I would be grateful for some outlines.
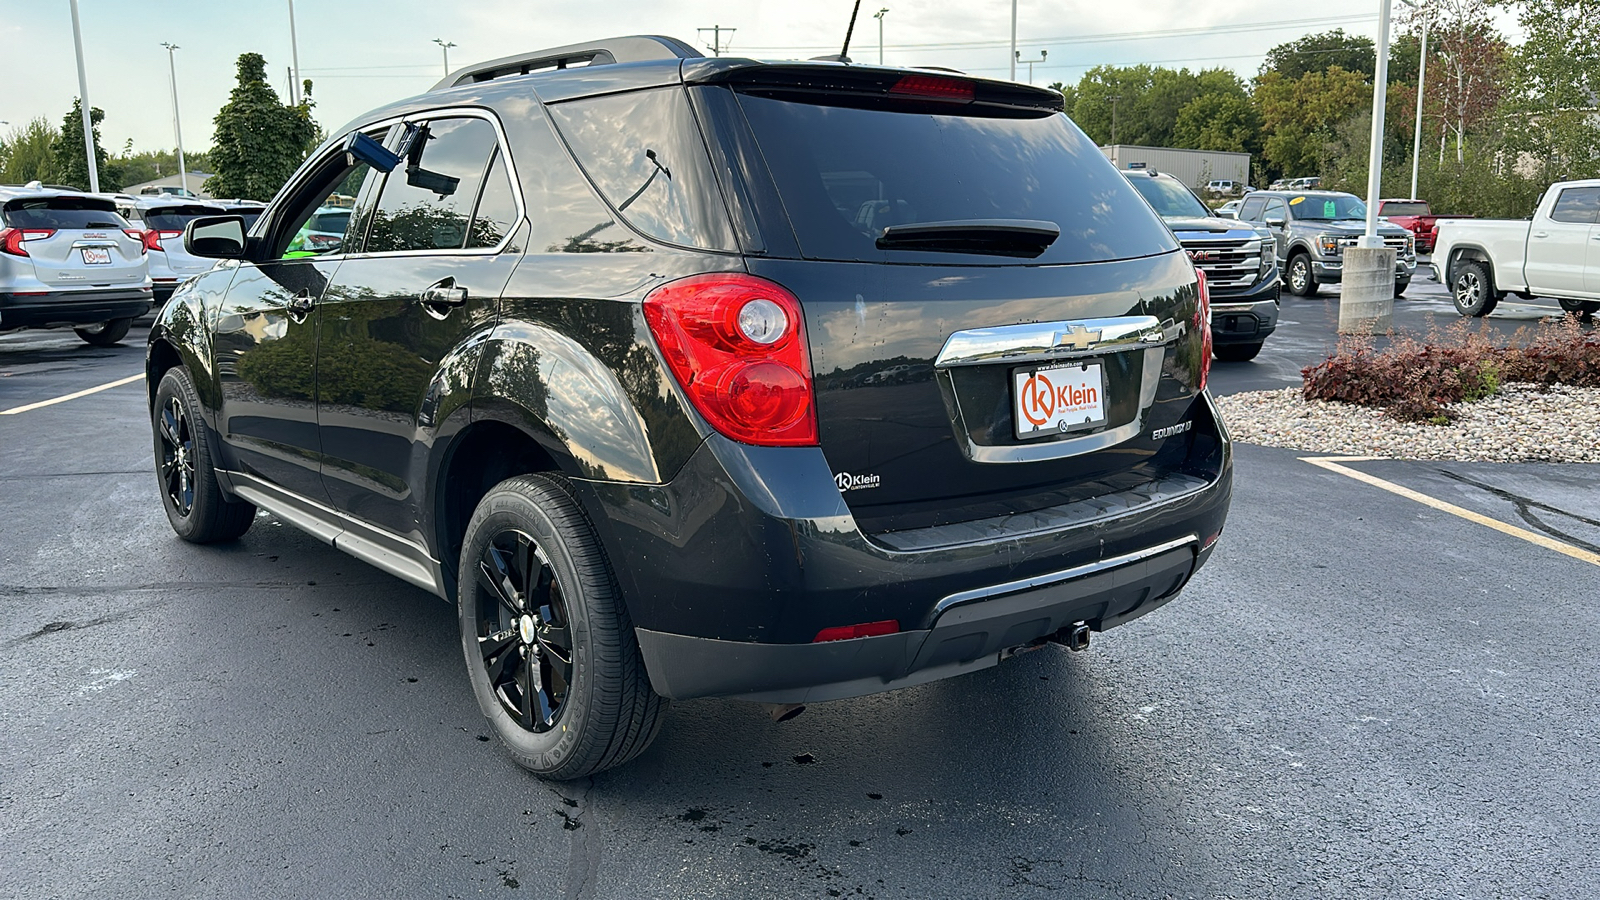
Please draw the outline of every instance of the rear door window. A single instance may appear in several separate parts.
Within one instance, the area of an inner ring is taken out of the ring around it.
[[[1600,188],[1571,188],[1563,190],[1552,211],[1551,217],[1554,221],[1581,224],[1595,224],[1600,217]]]
[[[1264,198],[1253,198],[1245,200],[1240,209],[1238,216],[1241,220],[1251,221],[1255,221],[1262,218],[1262,211],[1266,202]]]
[[[386,176],[364,245],[366,252],[457,250],[467,245],[471,217],[497,144],[497,133],[491,122],[473,116],[429,120],[406,159]]]
[[[979,256],[876,247],[886,227],[908,224],[996,219],[1047,221],[1059,226],[1060,234],[1040,256],[1022,261],[987,255],[981,263],[1078,263],[1149,256],[1177,249],[1171,233],[1101,152],[1065,115],[1041,113],[1010,117],[944,114],[825,105],[739,93],[738,97],[806,258],[833,260],[974,263]]]

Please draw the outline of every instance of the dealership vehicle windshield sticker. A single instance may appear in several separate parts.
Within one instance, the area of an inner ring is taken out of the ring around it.
[[[1336,202],[1332,200],[1324,201],[1323,212],[1324,218],[1334,218],[1337,213],[1337,209]]]
[[[1152,440],[1160,440],[1189,431],[1192,427],[1192,421],[1184,421],[1174,425],[1153,430],[1152,435]]]
[[[835,482],[838,489],[842,492],[867,489],[874,489],[880,486],[880,477],[875,474],[856,475],[841,472],[835,475]]]
[[[1306,198],[1302,196],[1293,198],[1289,201],[1289,205],[1293,206],[1303,202]]]

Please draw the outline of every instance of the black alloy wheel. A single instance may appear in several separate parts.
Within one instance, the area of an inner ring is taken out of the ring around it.
[[[538,734],[552,729],[560,718],[573,680],[573,651],[563,588],[546,554],[532,536],[519,529],[504,529],[491,538],[478,562],[477,643],[481,662],[493,693],[503,709],[525,729]]]
[[[157,463],[159,475],[170,507],[181,517],[188,517],[194,508],[196,476],[194,433],[180,397],[172,395],[157,412],[156,418],[158,449]]]

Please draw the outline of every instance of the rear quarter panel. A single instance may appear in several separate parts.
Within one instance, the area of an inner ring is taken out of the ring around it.
[[[1530,222],[1523,220],[1496,220],[1480,219],[1462,220],[1442,219],[1438,224],[1438,238],[1433,257],[1441,261],[1443,277],[1447,278],[1463,252],[1477,250],[1488,256],[1492,266],[1496,288],[1503,290],[1525,289],[1524,265]]]

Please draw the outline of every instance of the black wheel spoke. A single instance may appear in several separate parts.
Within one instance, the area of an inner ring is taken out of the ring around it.
[[[491,544],[485,551],[479,565],[480,582],[496,597],[500,604],[506,607],[513,613],[520,613],[523,609],[523,601],[515,587],[516,577],[511,567],[510,560],[505,552]]]
[[[548,721],[541,716],[544,700],[541,682],[542,676],[541,667],[536,653],[529,652],[525,654],[525,664],[522,670],[522,693],[520,709],[523,728],[533,730],[538,722]]]
[[[490,684],[498,688],[505,686],[520,671],[523,654],[515,644],[505,649],[497,658],[490,659],[486,654],[485,660],[489,677]]]
[[[163,439],[175,450],[182,442],[178,433],[181,426],[174,414],[174,408],[170,406],[162,411],[160,419],[160,429]]]
[[[561,583],[550,560],[536,539],[520,529],[506,528],[487,542],[478,561],[475,591],[478,651],[489,685],[507,715],[532,732],[549,731],[559,719],[573,673],[575,650]]]
[[[512,646],[519,637],[517,629],[512,628],[486,636],[479,636],[478,643],[481,655],[486,663],[492,663],[495,658]]]
[[[547,661],[540,658],[540,653],[530,653],[530,683],[535,686],[532,699],[536,724],[546,726],[553,724],[558,705],[550,681],[555,675]]]
[[[565,626],[545,624],[539,630],[537,637],[538,644],[545,652],[563,665],[571,666],[570,634]]]

